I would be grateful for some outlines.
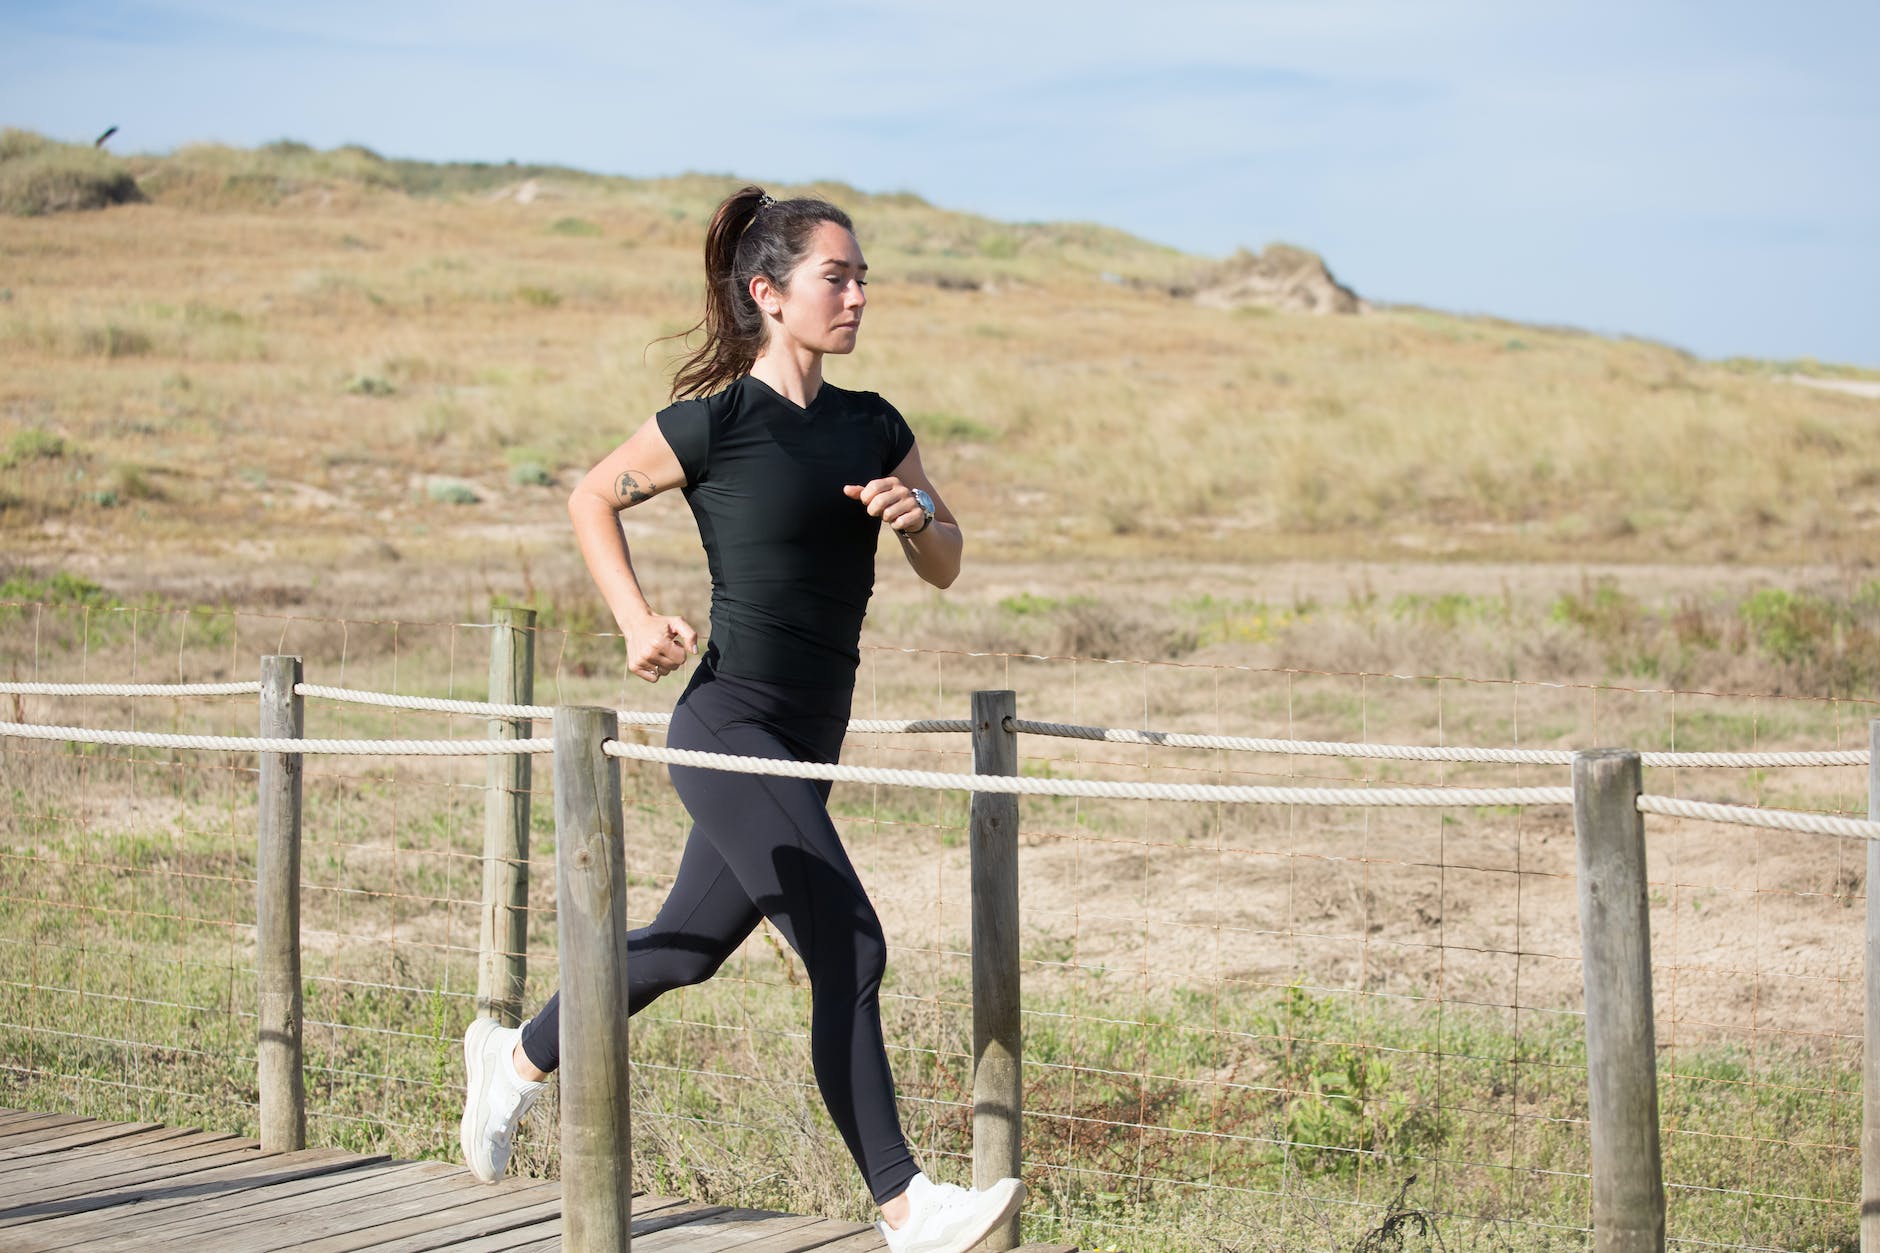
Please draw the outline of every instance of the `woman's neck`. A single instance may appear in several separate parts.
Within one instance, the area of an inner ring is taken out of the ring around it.
[[[822,353],[797,345],[780,346],[773,343],[765,347],[753,362],[749,373],[778,393],[803,408],[807,408],[822,387]]]

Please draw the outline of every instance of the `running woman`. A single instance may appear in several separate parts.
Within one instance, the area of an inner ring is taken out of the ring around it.
[[[568,504],[581,555],[626,638],[629,670],[654,683],[698,651],[694,627],[651,607],[634,573],[619,514],[664,491],[681,488],[699,527],[713,586],[710,641],[671,717],[668,745],[712,752],[835,763],[846,731],[880,525],[891,527],[912,570],[941,589],[958,577],[963,533],[924,471],[912,430],[880,395],[845,390],[823,380],[824,356],[853,352],[865,307],[867,266],[846,213],[819,199],[775,200],[753,185],[720,204],[706,233],[705,343],[677,370],[671,403],[591,469]],[[982,1191],[930,1182],[913,1160],[900,1125],[878,1008],[887,951],[882,928],[826,809],[830,783],[670,767],[671,781],[694,822],[670,895],[651,924],[629,933],[629,1015],[671,989],[706,981],[765,918],[803,959],[812,987],[811,1054],[820,1092],[882,1215],[879,1226],[891,1253],[966,1253],[1019,1207],[1023,1185],[1010,1178]],[[481,1018],[465,1032],[467,1094],[460,1138],[471,1172],[487,1183],[504,1174],[515,1128],[559,1063],[558,995],[519,1029]]]

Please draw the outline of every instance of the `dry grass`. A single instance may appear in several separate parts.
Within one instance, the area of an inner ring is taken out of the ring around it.
[[[1706,363],[1657,345],[1401,308],[1342,320],[1218,312],[1166,293],[1200,262],[1093,226],[1004,226],[899,197],[869,197],[819,188],[853,203],[878,277],[865,350],[831,374],[892,396],[925,433],[928,461],[970,525],[976,559],[1047,553],[1164,559],[1381,558],[1862,562],[1880,505],[1880,434],[1873,401],[1781,385],[1755,369]],[[136,164],[154,203],[90,214],[0,221],[9,284],[0,333],[10,364],[0,397],[7,427],[45,431],[75,450],[60,464],[9,476],[0,528],[12,552],[40,559],[137,538],[147,558],[245,549],[326,561],[366,534],[412,556],[488,547],[480,525],[522,526],[562,544],[559,494],[511,482],[510,466],[528,460],[565,481],[663,402],[667,348],[646,346],[694,317],[701,222],[727,180],[633,181],[499,167],[427,167],[286,145],[255,153],[200,148]],[[130,510],[100,507],[97,477],[122,464],[163,488]],[[477,484],[482,505],[441,509],[421,485],[439,473]],[[542,194],[529,205],[501,193],[528,173]]]

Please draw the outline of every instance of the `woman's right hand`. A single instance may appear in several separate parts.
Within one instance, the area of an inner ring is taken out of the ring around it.
[[[627,641],[628,668],[634,674],[650,683],[679,668],[688,652],[697,653],[697,632],[681,618],[675,616],[649,615],[622,625]]]

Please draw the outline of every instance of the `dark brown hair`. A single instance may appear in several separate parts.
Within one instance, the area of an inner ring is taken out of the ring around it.
[[[696,325],[677,338],[688,338],[703,329],[706,342],[681,363],[673,379],[672,398],[710,394],[749,372],[766,335],[763,317],[748,289],[752,277],[762,274],[780,289],[786,288],[789,274],[807,253],[811,236],[819,224],[830,221],[852,232],[854,227],[848,215],[829,202],[807,198],[771,200],[761,187],[748,185],[725,199],[718,207],[707,230],[704,249],[707,281],[704,315]]]

